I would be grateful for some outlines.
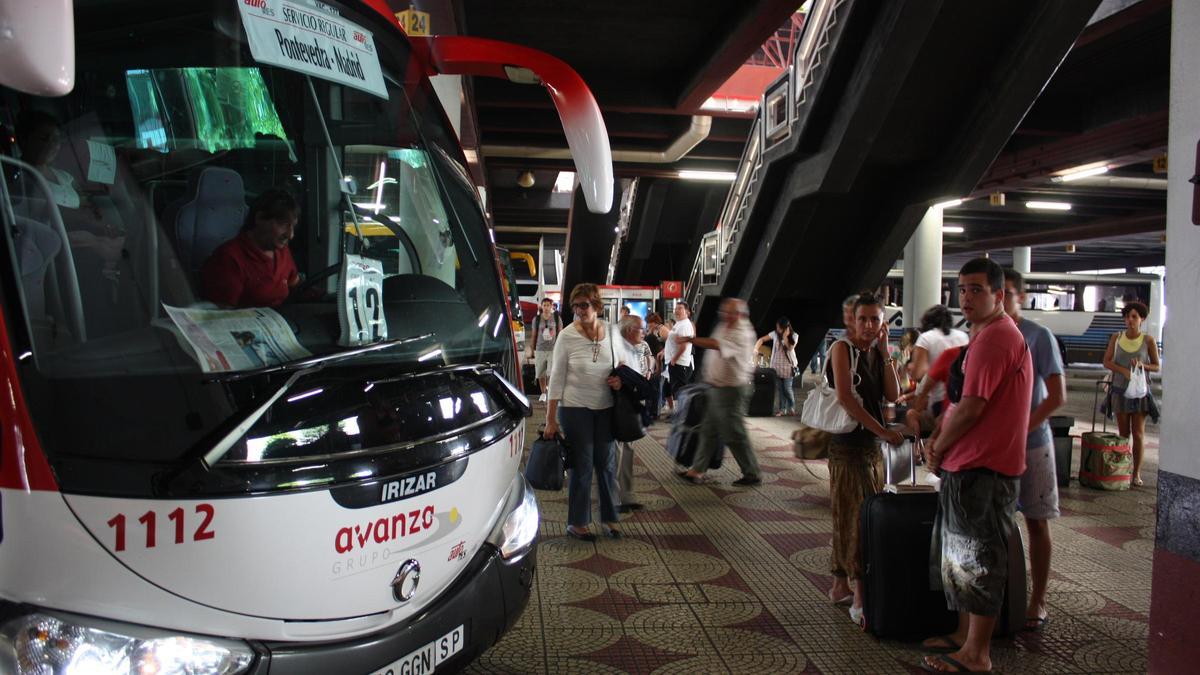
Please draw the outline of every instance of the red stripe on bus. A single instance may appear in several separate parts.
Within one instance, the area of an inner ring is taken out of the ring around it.
[[[21,489],[27,491],[57,491],[58,486],[32,424],[16,370],[16,357],[12,349],[5,321],[0,316],[0,443],[4,444],[0,452],[0,488]]]

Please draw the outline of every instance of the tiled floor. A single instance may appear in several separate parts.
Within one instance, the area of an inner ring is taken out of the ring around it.
[[[676,479],[673,462],[663,448],[669,427],[660,422],[637,444],[636,491],[647,508],[623,522],[625,539],[585,543],[565,538],[566,491],[538,493],[543,518],[535,592],[519,624],[469,669],[475,673],[921,673],[918,646],[875,639],[852,624],[844,610],[827,601],[830,519],[825,463],[811,462],[807,468],[793,457],[788,440],[796,422],[790,419],[750,418],[751,435],[765,473],[762,487],[742,490],[728,484],[738,476],[733,460],[710,475],[715,482],[696,487]],[[1144,488],[1114,494],[1082,488],[1074,481],[1062,493],[1063,516],[1051,525],[1055,546],[1050,586],[1051,621],[1042,635],[1027,633],[996,643],[992,655],[997,672],[1080,673],[1145,672],[1157,462],[1157,430],[1151,426]],[[1065,413],[1090,417],[1090,396],[1080,395]],[[528,426],[532,433],[542,412]]]

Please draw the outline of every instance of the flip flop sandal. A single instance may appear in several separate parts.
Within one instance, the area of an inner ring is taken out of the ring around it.
[[[926,652],[938,654],[947,654],[959,651],[962,647],[951,636],[939,636],[935,639],[942,641],[943,645],[922,645],[921,649]]]
[[[837,600],[832,601],[835,606],[848,606],[852,604],[854,597],[855,596],[851,593]]]
[[[989,674],[993,671],[974,671],[970,670],[964,665],[958,661],[944,654],[942,655],[936,655],[934,658],[941,662],[954,668],[955,670],[945,671],[947,670],[940,670],[930,665],[928,661],[923,659],[921,663],[921,667],[928,672],[943,673],[982,673]]]

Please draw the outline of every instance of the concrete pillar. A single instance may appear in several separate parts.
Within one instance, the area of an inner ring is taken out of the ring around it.
[[[929,208],[904,250],[904,272],[905,276],[904,299],[904,326],[916,327],[922,314],[930,307],[941,303],[942,271],[942,235],[943,214],[941,208]]]
[[[1166,263],[1171,282],[1166,287],[1163,342],[1170,368],[1164,368],[1156,540],[1154,553],[1149,646],[1149,673],[1191,672],[1200,660],[1200,640],[1195,640],[1195,626],[1200,624],[1200,518],[1200,443],[1195,432],[1196,401],[1200,399],[1200,360],[1189,358],[1188,349],[1200,332],[1200,312],[1195,311],[1196,288],[1200,288],[1200,228],[1192,223],[1193,185],[1188,182],[1197,161],[1197,141],[1200,137],[1200,81],[1195,76],[1195,65],[1200,62],[1200,42],[1193,39],[1200,31],[1200,3],[1188,2],[1172,4],[1168,165],[1177,168],[1168,174]]]
[[[1031,270],[1031,246],[1021,246],[1013,248],[1013,269],[1022,274],[1028,274]]]

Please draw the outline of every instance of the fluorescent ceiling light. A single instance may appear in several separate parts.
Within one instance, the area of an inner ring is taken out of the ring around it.
[[[1030,202],[1026,202],[1026,207],[1032,209],[1051,210],[1070,211],[1072,207],[1071,203],[1061,202],[1028,201]]]
[[[558,174],[554,184],[553,191],[561,193],[568,193],[574,191],[575,179],[575,172],[561,171]]]
[[[938,209],[942,209],[951,208],[961,205],[963,201],[962,199],[955,199],[934,204],[932,208]]]
[[[688,170],[678,170],[677,177],[684,180],[710,181],[717,182],[732,182],[736,177],[736,172],[714,171]]]
[[[1068,182],[1084,178],[1098,175],[1106,173],[1109,167],[1103,166],[1073,172],[1059,176],[1058,179],[1062,182]]]
[[[943,233],[960,234],[964,232],[964,226],[959,226],[950,225],[942,227]]]
[[[1108,172],[1108,166],[1102,162],[1083,165],[1064,170],[1052,179],[1057,182],[1067,182],[1091,176],[1102,174]]]

